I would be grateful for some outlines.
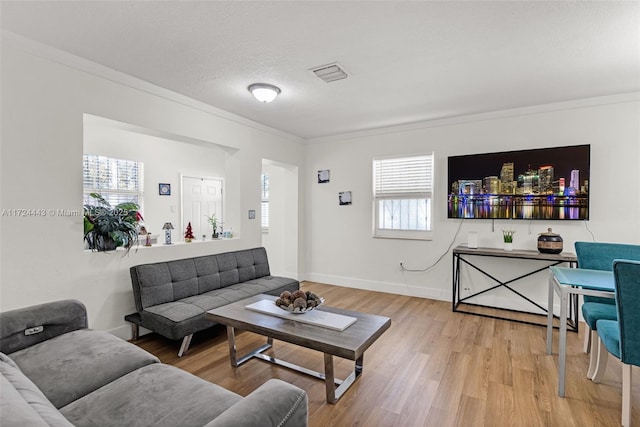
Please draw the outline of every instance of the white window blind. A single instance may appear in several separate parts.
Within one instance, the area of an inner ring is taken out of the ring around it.
[[[261,205],[261,224],[263,232],[267,232],[269,227],[269,174],[261,174],[261,192],[262,196]]]
[[[379,237],[414,238],[427,238],[431,228],[431,203],[433,195],[433,154],[407,157],[374,159],[373,164],[374,209],[375,213],[374,224],[374,236]]]
[[[375,180],[375,193],[377,197],[393,197],[397,195],[418,194],[431,194],[433,186],[432,180],[433,176],[433,155],[423,156],[374,160]]]
[[[83,159],[83,182],[84,204],[96,204],[95,199],[90,197],[90,193],[99,193],[113,206],[127,202],[134,202],[142,208],[144,185],[143,186],[144,168],[143,162],[111,158],[110,157],[84,154]]]

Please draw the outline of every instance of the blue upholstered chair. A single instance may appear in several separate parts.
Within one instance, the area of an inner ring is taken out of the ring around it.
[[[615,299],[617,308],[618,320],[597,320],[597,330],[601,345],[609,352],[621,360],[623,372],[622,379],[622,426],[627,427],[631,426],[631,381],[632,365],[640,366],[640,261],[616,260],[613,264],[616,294]]]
[[[611,271],[614,259],[621,259],[640,260],[640,245],[635,245],[611,243],[581,242],[576,242],[575,247],[579,268]],[[597,340],[596,323],[599,319],[616,320],[617,316],[614,299],[589,296],[585,295],[582,307],[582,315],[589,329],[585,335],[584,352],[589,353],[590,349]],[[587,375],[591,380],[598,373],[598,356],[596,352],[591,352],[589,369]]]

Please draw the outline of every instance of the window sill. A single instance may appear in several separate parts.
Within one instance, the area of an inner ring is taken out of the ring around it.
[[[233,237],[231,238],[222,238],[202,240],[194,240],[188,243],[182,240],[180,241],[175,241],[168,245],[163,243],[155,243],[149,246],[146,246],[142,243],[134,246],[129,250],[134,252],[138,250],[144,250],[156,248],[161,247],[170,247],[206,243],[223,241],[238,240],[240,237]],[[88,253],[100,253],[100,252],[85,248],[83,252]],[[124,252],[125,250],[122,246],[115,249],[115,252]],[[114,252],[114,251],[106,251],[109,252]]]
[[[376,238],[387,239],[410,240],[416,240],[429,241],[433,240],[433,231],[411,231],[389,230],[376,230],[371,237]]]

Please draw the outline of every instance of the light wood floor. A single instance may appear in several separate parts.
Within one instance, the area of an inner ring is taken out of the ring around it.
[[[386,316],[392,319],[391,328],[365,353],[363,374],[335,406],[325,403],[324,382],[256,359],[234,370],[229,363],[225,329],[221,325],[194,336],[189,352],[182,358],[177,357],[179,343],[150,334],[135,343],[155,354],[164,362],[178,367],[244,396],[271,378],[280,378],[307,391],[309,398],[309,426],[318,426],[492,426],[619,426],[621,414],[621,370],[619,361],[611,358],[603,382],[596,384],[587,379],[588,355],[582,353],[583,323],[579,334],[568,333],[566,398],[557,397],[557,343],[552,356],[545,353],[545,328],[452,312],[451,303],[305,282],[301,287],[325,297],[327,305]],[[323,370],[323,356],[319,353],[275,340],[272,355],[318,371]],[[633,425],[640,426],[640,372],[634,367],[635,384],[632,389]],[[262,337],[246,332],[236,335],[240,354],[265,341]],[[336,377],[345,378],[353,367],[353,362],[336,358]]]

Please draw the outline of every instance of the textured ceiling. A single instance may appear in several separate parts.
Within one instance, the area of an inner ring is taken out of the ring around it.
[[[410,2],[312,1],[261,2],[185,1],[1,1],[1,28],[68,52],[255,121],[307,139],[428,120],[607,95],[640,91],[640,2],[548,2],[530,1],[496,2],[414,1]],[[282,94],[271,104],[259,104],[245,89],[254,82],[272,83],[282,88]],[[347,79],[329,83],[319,80],[308,69],[337,61],[351,74]]]

